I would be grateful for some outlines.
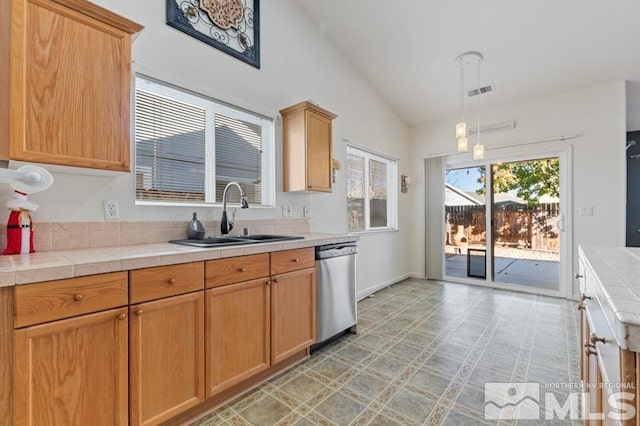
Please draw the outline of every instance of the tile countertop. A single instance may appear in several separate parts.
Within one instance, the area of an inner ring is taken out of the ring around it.
[[[584,260],[597,275],[596,283],[598,287],[596,291],[601,304],[605,304],[603,308],[609,324],[615,335],[619,346],[640,353],[640,248],[628,247],[579,247],[580,258]]]
[[[268,252],[309,247],[328,244],[358,241],[358,236],[343,234],[310,233],[308,234],[287,234],[304,237],[304,239],[281,242],[251,244],[214,248],[199,248],[169,243],[164,243],[76,250],[55,251],[0,257],[0,287],[24,284],[112,272],[223,258]]]

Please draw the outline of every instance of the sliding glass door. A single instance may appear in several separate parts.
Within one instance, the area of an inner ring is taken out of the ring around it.
[[[568,250],[563,245],[566,238],[564,227],[563,203],[567,172],[563,164],[564,154],[535,157],[490,159],[482,162],[458,161],[449,161],[444,173],[444,276],[445,280],[475,283],[552,295],[565,295],[567,286],[563,286],[563,272],[566,268]]]
[[[493,282],[559,291],[560,267],[560,231],[558,227],[560,220],[560,162],[558,157],[509,162],[491,165],[492,203]]]

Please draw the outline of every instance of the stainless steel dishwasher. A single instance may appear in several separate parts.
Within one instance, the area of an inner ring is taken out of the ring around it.
[[[316,247],[315,255],[316,261],[316,273],[317,277],[316,286],[316,343],[311,350],[315,349],[332,339],[349,331],[354,332],[357,321],[356,278],[356,265],[357,243],[343,243]]]

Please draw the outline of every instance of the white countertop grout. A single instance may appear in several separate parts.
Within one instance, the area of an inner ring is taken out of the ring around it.
[[[611,312],[609,323],[615,334],[618,345],[626,349],[636,350],[640,349],[640,248],[624,247],[581,247],[579,249],[580,256],[596,274],[597,278],[595,282],[598,287],[597,293],[601,295],[599,299],[605,313]]]
[[[8,286],[112,272],[199,261],[276,251],[302,248],[328,244],[358,241],[360,236],[341,234],[307,233],[309,234],[289,234],[304,237],[304,239],[270,243],[245,244],[233,246],[212,248],[200,248],[168,243],[146,244],[142,245],[96,248],[75,250],[55,251],[19,255],[1,256],[0,261],[0,286]]]

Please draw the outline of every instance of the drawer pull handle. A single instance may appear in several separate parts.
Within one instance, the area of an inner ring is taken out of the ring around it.
[[[176,279],[174,278],[170,278],[168,281],[168,282],[170,285],[174,285],[176,283]]]
[[[79,302],[83,300],[84,299],[84,295],[80,294],[75,294],[77,295],[74,295],[73,299],[75,300],[73,301]]]
[[[595,344],[599,342],[604,344],[606,343],[606,339],[602,337],[598,337],[595,333],[591,333],[590,336],[590,341],[595,347]]]
[[[585,347],[584,350],[585,354],[588,356],[596,355],[596,352],[590,347]]]
[[[126,314],[122,313],[118,315],[118,319],[120,320],[124,320],[126,318]]]
[[[299,263],[299,259],[298,258],[294,258],[293,261],[293,263]]]
[[[245,267],[240,267],[239,270],[239,272],[246,272],[247,270],[247,268]]]
[[[578,303],[577,308],[578,311],[582,311],[586,309],[584,302],[582,301]]]
[[[576,272],[575,278],[577,279],[584,278],[584,275],[577,273]]]
[[[264,284],[267,285],[267,286],[271,284],[271,281],[269,280],[265,280]]]
[[[138,309],[136,312],[137,315],[140,316],[143,314],[143,310],[142,309]]]
[[[592,300],[592,297],[588,296],[585,294],[581,294],[581,301],[590,300]]]
[[[272,281],[272,283],[278,283],[278,279],[276,278],[275,277]]]

